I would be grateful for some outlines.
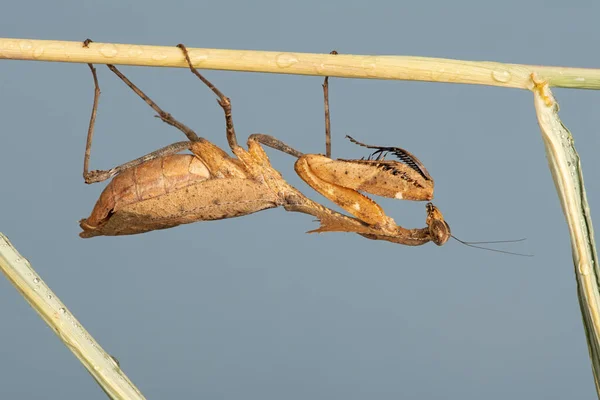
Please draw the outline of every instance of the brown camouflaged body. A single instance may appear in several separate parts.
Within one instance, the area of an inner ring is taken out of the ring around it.
[[[89,217],[80,221],[83,231],[79,236],[86,238],[102,235],[124,235],[141,233],[158,229],[163,229],[200,220],[213,220],[244,215],[277,206],[276,196],[263,185],[253,180],[237,177],[213,176],[203,162],[197,156],[185,154],[177,154],[145,162],[118,175],[110,182],[101,195]]]
[[[353,218],[327,208],[307,198],[296,189],[288,184],[270,164],[267,155],[257,142],[248,140],[248,152],[237,145],[232,149],[236,158],[229,157],[225,152],[206,140],[201,139],[192,143],[190,149],[194,155],[172,155],[149,161],[127,170],[116,176],[103,192],[89,218],[81,220],[81,237],[108,236],[136,234],[198,221],[228,218],[245,215],[265,209],[284,206],[286,210],[305,213],[317,217],[321,223],[320,227],[310,232],[353,232],[373,240],[384,240],[412,246],[417,246],[432,241],[441,246],[448,239],[449,229],[441,214],[430,202],[427,206],[427,227],[419,229],[406,229],[398,225],[372,200],[356,191],[365,189],[364,183],[345,182],[353,189],[320,179],[311,169],[313,158],[309,155],[300,157],[295,165],[296,171],[309,185],[357,217]],[[388,181],[377,181],[373,192],[392,194],[398,187]],[[353,171],[362,174],[360,166]],[[327,175],[327,171],[320,169],[319,173]],[[338,166],[347,167],[343,161]],[[329,165],[337,169],[336,164]]]

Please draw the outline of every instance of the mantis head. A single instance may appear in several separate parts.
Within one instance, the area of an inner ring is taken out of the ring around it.
[[[442,214],[437,207],[436,207],[431,203],[427,203],[426,208],[427,215],[426,219],[426,223],[429,228],[429,232],[431,239],[436,245],[440,246],[445,244],[449,239],[452,235],[451,230],[447,222],[446,223]]]
[[[453,235],[452,235],[450,227],[437,207],[435,207],[431,202],[426,205],[427,218],[426,216],[426,223],[428,227],[429,235],[429,239],[437,245],[439,246],[443,245],[452,237],[458,242],[469,247],[517,256],[530,257],[534,255],[528,254],[511,252],[492,248],[479,246],[481,244],[514,243],[517,242],[521,242],[525,240],[525,238],[513,240],[504,240],[488,241],[470,242],[462,240]]]

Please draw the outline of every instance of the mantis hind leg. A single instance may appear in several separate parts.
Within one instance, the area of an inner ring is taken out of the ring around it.
[[[139,158],[107,170],[89,170],[89,162],[91,154],[91,148],[93,140],[94,131],[100,94],[101,93],[95,67],[91,64],[88,65],[92,73],[95,88],[94,95],[93,106],[89,124],[84,157],[84,169],[83,173],[84,181],[89,184],[103,181],[109,179],[126,170],[132,168],[150,160],[179,152],[190,148],[190,142],[178,142],[165,147],[143,156]],[[85,48],[92,40],[87,39],[84,43]]]
[[[158,117],[162,119],[166,123],[175,127],[184,133],[190,141],[195,141],[199,139],[196,133],[188,127],[174,118],[173,118],[171,114],[164,111],[142,91],[126,77],[112,64],[107,64],[107,67],[114,73],[139,96],[154,110],[158,113]],[[92,71],[96,87],[96,91],[94,101],[94,110],[92,114],[92,125],[95,118],[95,110],[97,107],[97,100],[99,96],[99,89],[95,69],[92,64],[88,64]],[[83,47],[87,48],[92,41],[91,39],[86,39],[83,43]],[[89,135],[87,140],[90,140]]]
[[[88,132],[84,162],[84,178],[87,183],[99,182],[113,177],[119,173],[153,159],[172,154],[185,150],[190,150],[206,164],[211,173],[217,176],[243,178],[247,176],[246,172],[237,160],[231,158],[222,150],[205,139],[201,138],[191,129],[177,120],[169,113],[164,111],[151,99],[114,66],[109,64],[108,68],[114,73],[155,111],[158,113],[158,117],[166,123],[177,128],[185,134],[189,141],[175,143],[148,154],[137,159],[105,171],[89,171],[89,161],[100,92],[96,71],[92,64],[88,64],[92,72],[95,86],[94,103]],[[226,114],[228,121],[228,131],[235,140],[235,134],[231,120],[230,106]],[[201,77],[205,83],[219,95],[225,97],[212,84]],[[82,46],[87,47],[92,41],[87,39]],[[187,51],[180,45],[188,61]],[[190,68],[194,70],[190,62]]]
[[[229,146],[233,150],[238,147],[232,116],[231,103],[230,99],[227,97],[198,71],[193,65],[186,47],[182,44],[178,44],[177,47],[181,49],[191,72],[195,75],[210,89],[216,94],[219,99],[218,102],[223,109],[226,121],[226,134]]]

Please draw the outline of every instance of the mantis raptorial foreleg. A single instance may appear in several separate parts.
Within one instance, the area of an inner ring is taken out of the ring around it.
[[[384,147],[367,145],[350,138],[353,143],[376,150],[367,160],[351,160],[343,159],[333,160],[328,156],[316,154],[302,154],[279,140],[268,135],[256,134],[249,137],[249,141],[253,140],[296,157],[295,170],[302,179],[314,189],[359,219],[373,226],[395,226],[394,220],[388,217],[380,206],[359,191],[392,198],[414,200],[430,200],[433,196],[433,180],[421,162],[414,155],[403,149],[395,147]],[[328,76],[323,83],[325,118],[326,153],[331,154],[331,130],[329,106],[329,93]],[[400,161],[387,161],[384,156],[389,153],[394,154]],[[376,155],[376,159],[370,159]]]

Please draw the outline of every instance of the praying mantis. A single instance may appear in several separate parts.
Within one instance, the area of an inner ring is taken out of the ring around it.
[[[434,182],[422,163],[408,151],[395,147],[382,147],[366,145],[350,138],[353,143],[376,150],[367,160],[330,159],[330,143],[327,78],[323,87],[325,96],[327,155],[303,154],[270,135],[254,134],[249,136],[246,150],[238,144],[231,112],[231,101],[194,68],[186,47],[178,45],[192,73],[214,92],[225,115],[227,141],[234,158],[165,112],[116,68],[112,64],[107,67],[114,73],[153,109],[161,120],[183,132],[189,140],[175,143],[112,169],[89,171],[89,161],[100,92],[96,70],[90,63],[95,87],[93,108],[88,131],[84,161],[84,179],[87,184],[112,179],[102,193],[89,217],[80,221],[82,238],[136,234],[193,222],[237,217],[280,206],[288,211],[305,213],[317,217],[321,225],[311,232],[353,232],[373,240],[383,240],[415,247],[430,242],[442,246],[452,236],[449,226],[438,209],[431,202],[426,205],[426,228],[407,229],[397,225],[379,205],[359,191],[392,198],[412,200],[432,200]],[[297,158],[294,169],[308,185],[350,213],[353,217],[336,212],[308,198],[284,180],[280,173],[272,166],[262,145],[285,152]],[[385,154],[395,154],[401,161],[385,160]],[[193,154],[177,154],[187,149]],[[88,39],[83,47],[92,45]]]

